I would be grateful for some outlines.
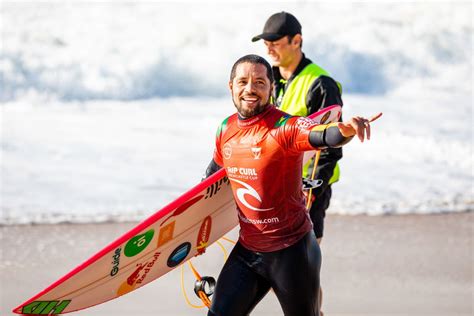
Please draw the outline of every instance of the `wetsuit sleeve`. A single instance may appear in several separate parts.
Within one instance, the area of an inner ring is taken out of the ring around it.
[[[216,165],[223,166],[222,155],[218,147],[216,147],[213,154],[213,160],[212,160]]]
[[[278,134],[278,140],[281,145],[289,151],[298,152],[314,150],[314,146],[309,142],[309,136],[312,130],[317,124],[312,120],[308,118],[304,117],[295,117],[297,116],[289,118],[283,129],[278,129],[283,132]]]
[[[217,165],[222,166],[223,166],[223,161],[221,149],[222,136],[226,121],[224,121],[219,127],[216,133],[215,143],[215,147],[213,155],[213,160]]]
[[[221,140],[223,131],[225,127],[225,123],[228,121],[226,119],[219,127],[216,133],[215,146],[214,152],[213,154],[213,158],[209,164],[201,180],[203,180],[208,177],[210,176],[222,168],[223,164],[223,162],[221,150]]]
[[[313,147],[320,149],[329,148],[337,148],[341,147],[349,142],[353,137],[344,137],[337,126],[337,122],[325,125],[318,125],[312,128],[311,132],[309,134],[309,141]]]
[[[285,135],[282,142],[288,150],[298,151],[296,152],[307,151],[316,149],[337,148],[342,146],[349,142],[354,137],[344,137],[337,126],[337,123],[325,124],[321,124],[319,125],[309,118],[303,117],[292,117],[289,121],[285,129]]]
[[[216,163],[214,159],[212,159],[207,168],[204,175],[203,176],[201,180],[203,180],[207,178],[216,172],[219,171],[222,167]]]

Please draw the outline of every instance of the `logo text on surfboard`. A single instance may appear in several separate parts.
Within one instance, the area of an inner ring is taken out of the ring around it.
[[[211,231],[212,223],[212,218],[209,216],[207,216],[202,223],[198,233],[197,242],[197,250],[198,254],[202,254],[206,251],[205,250],[208,245],[208,243]]]
[[[130,239],[127,243],[124,249],[124,254],[128,257],[132,257],[138,254],[145,249],[148,244],[150,243],[153,237],[154,233],[154,229],[151,229],[146,232],[142,234],[136,236]]]
[[[120,258],[121,253],[121,249],[120,247],[115,250],[115,251],[112,258],[113,259],[112,264],[113,265],[110,275],[113,276],[117,274],[119,270]]]
[[[65,300],[63,301],[35,301],[29,304],[22,307],[22,311],[20,311],[24,314],[44,315],[55,314],[60,314],[69,304],[72,300]]]
[[[152,258],[144,263],[140,263],[132,274],[127,278],[125,282],[123,282],[117,291],[117,295],[123,295],[135,289],[137,284],[142,284],[144,280],[147,275],[151,270],[158,259],[161,253],[157,251],[154,253]]]
[[[214,183],[207,188],[205,199],[211,198],[213,196],[219,191],[224,184],[228,185],[229,184],[229,180],[228,177],[225,177]]]

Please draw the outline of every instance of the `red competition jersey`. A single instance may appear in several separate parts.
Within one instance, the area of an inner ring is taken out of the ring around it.
[[[253,251],[268,252],[283,249],[295,243],[313,228],[309,215],[306,210],[301,181],[303,152],[314,149],[309,142],[309,132],[317,124],[310,119],[303,117],[292,116],[277,109],[273,106],[269,106],[263,113],[246,120],[239,119],[237,113],[224,120],[216,135],[216,149],[214,153],[215,162],[226,169],[237,205],[240,224],[240,242],[247,248]]]

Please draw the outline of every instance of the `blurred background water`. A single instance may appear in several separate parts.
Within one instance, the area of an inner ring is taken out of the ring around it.
[[[157,1],[129,2],[59,1],[35,3],[2,1],[1,6],[0,88],[1,138],[0,224],[140,220],[165,205],[197,183],[212,156],[215,130],[222,119],[234,111],[227,85],[230,69],[235,60],[244,54],[256,53],[266,57],[264,44],[250,42],[251,37],[260,33],[268,16],[282,10],[293,13],[303,25],[303,50],[309,58],[327,70],[343,85],[344,117],[384,112],[384,117],[374,124],[372,141],[362,144],[354,142],[345,148],[340,182],[335,185],[330,213],[349,214],[386,214],[473,211],[473,152],[472,77],[473,5],[469,2],[308,2],[163,2]]]

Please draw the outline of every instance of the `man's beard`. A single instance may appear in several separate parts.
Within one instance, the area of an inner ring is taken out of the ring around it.
[[[260,102],[258,105],[251,109],[244,109],[242,104],[242,100],[241,102],[236,102],[235,98],[233,98],[233,102],[235,107],[236,107],[237,111],[242,118],[249,118],[257,115],[263,112],[269,103],[269,99],[265,102]]]

